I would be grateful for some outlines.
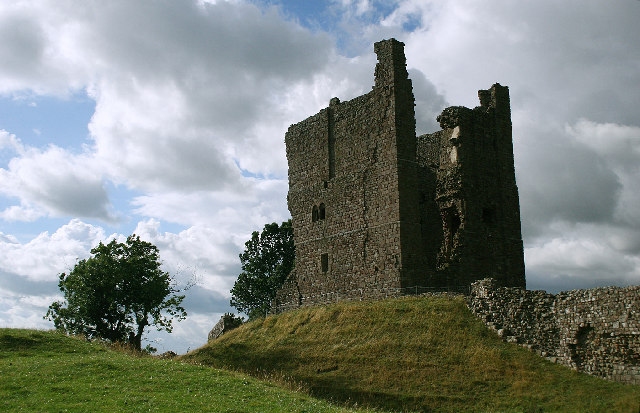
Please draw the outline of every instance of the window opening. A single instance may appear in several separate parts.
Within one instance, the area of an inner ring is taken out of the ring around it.
[[[452,238],[456,235],[461,225],[461,219],[457,211],[449,211],[449,226]]]
[[[318,208],[315,204],[312,209],[312,222],[316,222],[319,218],[319,213]]]
[[[325,209],[325,204],[323,203],[321,203],[319,207],[319,214],[318,219],[323,220],[324,220],[326,216]]]
[[[328,255],[329,254],[325,253],[321,255],[321,268],[323,273],[329,272],[328,271],[329,264],[328,259]]]

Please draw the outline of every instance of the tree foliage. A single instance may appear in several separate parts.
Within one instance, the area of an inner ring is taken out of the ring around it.
[[[143,241],[137,235],[130,235],[124,244],[114,240],[105,245],[101,243],[91,250],[92,257],[80,260],[70,272],[60,274],[58,285],[65,298],[65,302],[57,301],[51,304],[45,318],[53,321],[56,328],[70,334],[81,334],[89,339],[100,338],[115,342],[129,343],[139,350],[144,329],[149,326],[154,326],[159,330],[172,331],[172,319],[183,320],[187,314],[181,304],[185,296],[175,294],[181,292],[175,286],[170,275],[162,270],[157,247],[151,243]]]
[[[242,271],[235,283],[231,291],[232,296],[231,305],[241,312],[248,315],[250,320],[266,316],[270,310],[277,291],[282,285],[292,269],[294,264],[295,252],[291,219],[279,225],[276,223],[266,224],[261,233],[254,231],[250,240],[245,243],[245,251],[239,255],[242,267]]]

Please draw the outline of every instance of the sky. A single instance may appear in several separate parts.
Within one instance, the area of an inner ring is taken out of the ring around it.
[[[164,267],[181,286],[196,278],[198,284],[186,292],[187,320],[174,324],[173,334],[149,331],[146,342],[162,351],[185,352],[205,344],[209,330],[230,307],[230,290],[240,270],[239,255],[253,230],[290,218],[286,203],[287,177],[284,137],[287,128],[326,107],[333,96],[347,101],[372,89],[376,59],[372,43],[393,37],[405,43],[408,70],[414,86],[418,135],[440,130],[434,118],[447,106],[478,106],[477,92],[497,82],[510,87],[516,176],[520,195],[527,287],[551,292],[600,286],[640,284],[640,1],[636,0],[482,0],[215,0],[0,0],[0,327],[53,328],[43,317],[51,303],[62,298],[57,286],[59,273],[68,271],[101,241],[124,240],[133,233],[158,246]]]

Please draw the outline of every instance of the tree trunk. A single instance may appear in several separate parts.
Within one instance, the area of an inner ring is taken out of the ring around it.
[[[137,321],[137,334],[135,335],[133,344],[137,350],[141,350],[141,340],[144,330],[144,329],[148,324],[147,317],[143,317],[145,318],[139,319]]]

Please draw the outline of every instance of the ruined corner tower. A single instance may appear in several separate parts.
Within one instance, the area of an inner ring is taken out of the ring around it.
[[[285,136],[289,173],[288,207],[291,213],[296,247],[296,265],[276,299],[276,310],[348,299],[374,298],[427,291],[431,289],[463,289],[473,281],[491,276],[504,286],[524,286],[524,266],[517,190],[514,170],[508,88],[496,84],[489,91],[480,91],[481,105],[473,110],[461,107],[446,108],[438,119],[443,130],[433,134],[416,137],[414,103],[411,81],[408,77],[403,43],[391,38],[373,45],[378,61],[375,71],[375,84],[370,92],[344,103],[334,97],[327,108],[301,122],[291,126]]]

